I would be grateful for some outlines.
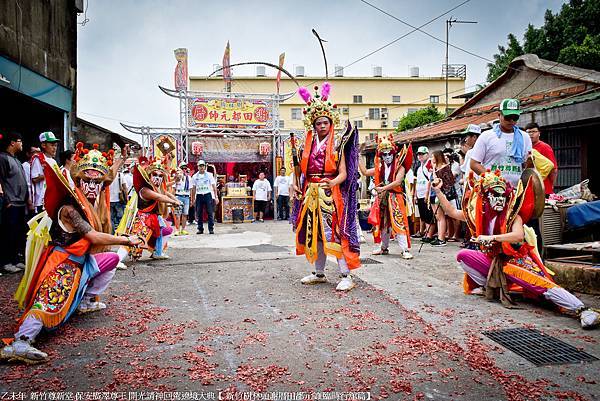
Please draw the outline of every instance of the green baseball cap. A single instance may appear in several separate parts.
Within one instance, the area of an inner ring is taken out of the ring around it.
[[[425,154],[429,153],[429,151],[427,147],[425,146],[420,146],[417,151],[417,154]]]
[[[518,99],[507,98],[501,101],[499,109],[503,116],[511,115],[519,115],[521,114],[520,103]]]
[[[53,132],[47,131],[49,132],[44,132],[39,135],[39,140],[41,143],[48,142],[50,143],[59,141],[59,139],[57,139]]]

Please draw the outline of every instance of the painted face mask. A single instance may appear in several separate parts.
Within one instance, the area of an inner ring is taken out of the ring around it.
[[[161,186],[163,180],[163,176],[161,173],[153,172],[151,176],[151,180],[154,186],[158,188],[159,187]]]
[[[83,193],[90,202],[94,203],[99,196],[102,186],[103,182],[101,178],[101,174],[95,170],[89,170],[84,173],[86,175],[81,179],[80,184],[81,189]]]
[[[488,201],[491,208],[495,211],[499,212],[503,210],[505,206],[506,202],[506,197],[499,187],[498,189],[491,189],[488,193]]]
[[[394,155],[390,152],[386,152],[382,154],[382,158],[384,162],[388,165],[389,165],[392,163]]]

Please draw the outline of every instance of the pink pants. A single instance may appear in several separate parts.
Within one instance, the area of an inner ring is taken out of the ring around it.
[[[96,260],[100,271],[90,282],[85,292],[84,296],[93,296],[101,294],[105,291],[116,272],[115,269],[119,261],[119,257],[117,253],[109,252],[94,254],[93,256]],[[42,329],[43,325],[41,321],[28,315],[24,320],[15,334],[15,338],[18,339],[23,336],[32,341],[33,341]]]
[[[539,296],[543,296],[547,299],[560,306],[571,311],[575,311],[584,305],[578,298],[559,286],[554,287],[549,289],[532,284],[510,275],[506,274],[507,280],[520,286],[526,291]],[[489,257],[482,252],[475,250],[463,249],[457,255],[457,260],[460,264],[463,270],[468,274],[470,278],[480,286],[484,287],[487,281],[487,277],[492,261]]]

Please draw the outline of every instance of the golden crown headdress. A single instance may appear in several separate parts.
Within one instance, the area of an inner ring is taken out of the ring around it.
[[[381,137],[377,136],[376,138],[377,146],[377,153],[382,153],[388,151],[396,152],[397,151],[397,147],[394,142],[393,135],[394,134],[389,134],[389,135]]]
[[[500,170],[496,170],[492,172],[488,170],[484,173],[479,182],[480,188],[481,186],[482,191],[486,192],[492,189],[500,189],[501,191],[496,190],[496,192],[502,193],[506,192],[508,184],[505,179],[501,175]]]
[[[150,175],[155,171],[159,170],[168,175],[168,170],[164,163],[164,160],[161,158],[155,158],[153,157],[149,158],[143,157],[139,157],[139,163],[147,174]]]
[[[114,151],[112,149],[107,152],[102,152],[98,150],[99,146],[97,143],[93,145],[92,149],[85,149],[83,142],[78,142],[75,151],[75,163],[71,169],[71,174],[74,178],[78,177],[79,178],[83,177],[86,171],[92,170],[101,174],[103,178],[108,179],[111,167],[113,165]]]
[[[321,87],[320,93],[318,85],[314,87],[315,92],[314,96],[310,94],[310,91],[304,87],[299,88],[298,93],[307,105],[308,106],[303,109],[305,129],[310,130],[313,128],[313,124],[316,119],[320,117],[328,117],[335,128],[338,127],[340,123],[340,115],[336,104],[334,104],[329,100],[329,96],[331,89],[331,85],[326,81]]]

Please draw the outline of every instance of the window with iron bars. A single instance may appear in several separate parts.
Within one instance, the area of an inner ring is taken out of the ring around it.
[[[353,95],[353,103],[363,103],[363,100],[362,95]]]
[[[292,108],[291,111],[291,119],[294,120],[301,120],[302,118],[302,109],[300,108]]]

